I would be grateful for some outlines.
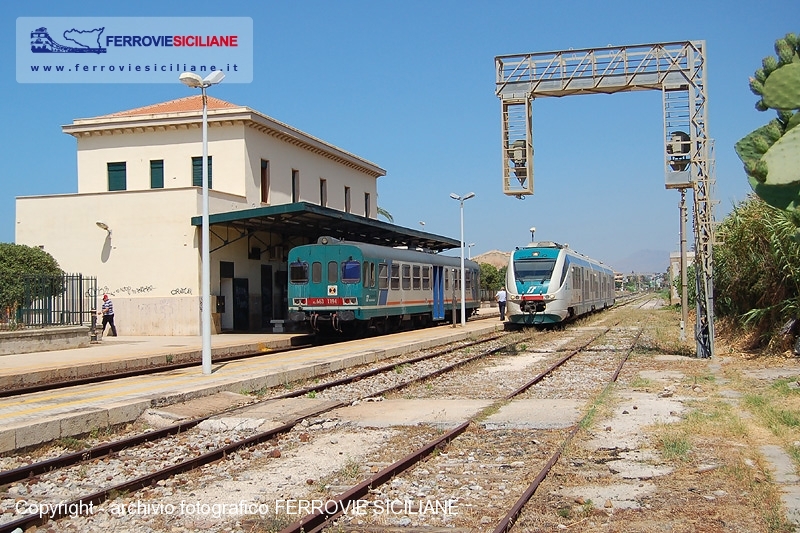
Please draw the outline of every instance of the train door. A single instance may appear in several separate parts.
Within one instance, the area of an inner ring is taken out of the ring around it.
[[[433,306],[432,310],[433,320],[443,320],[445,316],[445,309],[444,300],[445,296],[444,283],[444,266],[433,266]]]

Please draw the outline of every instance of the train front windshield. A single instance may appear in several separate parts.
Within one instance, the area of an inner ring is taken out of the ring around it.
[[[514,261],[514,273],[517,280],[524,282],[541,282],[549,280],[551,278],[556,259],[552,258],[530,258],[528,259],[518,259]]]

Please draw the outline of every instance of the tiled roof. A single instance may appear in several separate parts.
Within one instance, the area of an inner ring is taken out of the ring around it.
[[[197,111],[202,111],[202,95],[194,95],[186,97],[128,110],[105,115],[96,118],[136,116]],[[241,106],[207,95],[207,110],[240,108]]]

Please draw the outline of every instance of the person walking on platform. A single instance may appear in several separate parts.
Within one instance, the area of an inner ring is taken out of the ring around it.
[[[107,325],[110,325],[111,331],[110,336],[117,336],[117,333],[114,321],[114,309],[112,300],[109,298],[108,294],[104,294],[103,296],[102,313],[103,317],[102,324],[102,332],[103,336]]]
[[[506,304],[507,298],[507,294],[503,285],[500,290],[497,292],[495,297],[498,304],[499,312],[501,321],[504,321],[505,317]]]

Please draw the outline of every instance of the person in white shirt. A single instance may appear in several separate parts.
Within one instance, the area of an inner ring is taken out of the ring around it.
[[[498,304],[500,316],[500,320],[504,322],[505,316],[506,302],[507,298],[507,294],[504,286],[496,293],[495,298]]]

